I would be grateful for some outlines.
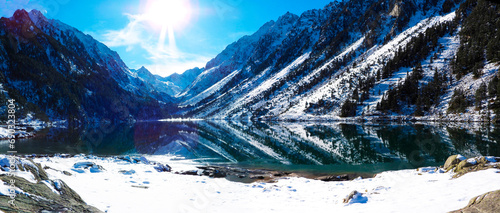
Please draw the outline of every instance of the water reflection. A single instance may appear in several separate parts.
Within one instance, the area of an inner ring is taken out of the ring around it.
[[[203,159],[203,161],[232,163],[252,165],[273,165],[278,166],[291,165],[315,168],[314,165],[339,168],[347,167],[357,167],[365,171],[367,165],[390,165],[391,168],[381,169],[397,169],[439,164],[443,163],[449,155],[459,153],[466,156],[491,155],[500,156],[500,147],[498,143],[500,136],[500,129],[493,127],[480,128],[474,131],[463,128],[440,125],[369,125],[326,123],[248,123],[229,121],[200,121],[183,123],[161,122],[146,122],[133,125],[104,125],[75,129],[46,129],[39,132],[36,138],[18,140],[17,152],[27,154],[36,153],[41,154],[64,153],[89,153],[98,155],[143,154],[161,155],[172,154],[194,159]],[[8,151],[7,142],[0,145],[2,152]]]

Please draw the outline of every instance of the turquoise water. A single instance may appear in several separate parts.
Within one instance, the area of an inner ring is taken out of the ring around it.
[[[35,138],[19,139],[16,144],[18,153],[27,154],[53,154],[58,153],[106,155],[144,154],[153,155],[173,154],[204,163],[217,164],[234,164],[245,167],[258,167],[285,170],[296,170],[321,173],[338,172],[357,172],[376,173],[381,171],[429,166],[442,164],[448,156],[459,153],[465,156],[493,155],[500,156],[500,128],[492,126],[470,129],[459,125],[449,126],[441,124],[425,125],[402,124],[392,125],[345,124],[335,123],[304,123],[258,122],[206,121],[193,122],[143,122],[132,125],[121,124],[117,125],[111,124],[91,127],[72,129],[51,128],[40,131]],[[0,143],[1,152],[7,152],[7,143]]]

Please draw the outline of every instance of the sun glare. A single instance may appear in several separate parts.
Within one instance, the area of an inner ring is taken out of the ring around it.
[[[150,0],[146,12],[146,16],[149,21],[157,27],[162,27],[177,28],[182,27],[189,21],[191,14],[191,5],[189,4],[189,0]]]
[[[154,28],[160,32],[159,36],[157,49],[161,52],[168,52],[169,55],[174,56],[178,53],[175,36],[174,31],[180,30],[189,23],[192,13],[192,8],[190,2],[192,0],[147,0],[147,4],[143,16]]]

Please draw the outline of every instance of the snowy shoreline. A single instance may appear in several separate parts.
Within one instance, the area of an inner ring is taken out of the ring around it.
[[[57,194],[58,190],[53,183],[61,180],[78,193],[87,204],[106,212],[257,212],[261,211],[286,212],[329,212],[337,210],[344,212],[413,212],[446,212],[456,210],[466,206],[470,199],[484,193],[500,189],[500,169],[494,168],[468,173],[458,178],[452,178],[454,174],[435,167],[384,172],[378,174],[373,178],[328,182],[300,177],[283,177],[271,182],[238,183],[219,178],[211,178],[206,176],[174,174],[175,172],[194,170],[200,164],[187,160],[180,160],[173,156],[143,156],[142,162],[134,162],[124,158],[110,157],[105,158],[92,156],[78,155],[74,157],[61,156],[36,158],[32,160],[45,170],[50,180],[41,181]],[[28,171],[16,171],[16,175],[24,178],[33,183],[37,182],[34,176]],[[343,199],[355,190],[361,193],[348,203],[344,203]],[[160,165],[171,165],[172,172],[161,172],[153,167]],[[5,196],[6,185],[1,185],[0,192]],[[4,170],[9,162],[1,161]],[[25,157],[19,161],[30,164]],[[5,175],[8,171],[0,171],[0,176]],[[24,196],[19,189],[19,196]]]

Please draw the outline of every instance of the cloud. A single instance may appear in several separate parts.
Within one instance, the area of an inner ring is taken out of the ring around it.
[[[209,57],[201,55],[183,52],[176,48],[175,43],[171,41],[164,41],[161,38],[161,32],[149,23],[147,18],[142,14],[125,14],[129,20],[128,24],[124,28],[117,30],[108,30],[100,35],[96,35],[98,39],[109,47],[124,47],[127,52],[135,53],[137,47],[139,48],[147,53],[144,57],[151,63],[147,64],[127,64],[133,68],[137,68],[144,65],[153,73],[163,76],[166,76],[175,73],[173,72],[181,73],[189,69],[196,67],[202,67],[211,59]]]
[[[145,29],[142,23],[140,23],[144,21],[141,15],[137,15],[125,14],[128,18],[129,22],[125,28],[118,30],[109,30],[104,33],[103,38],[104,39],[103,43],[110,47],[125,46],[131,46],[135,45],[140,44],[149,37],[146,33],[143,33],[148,29]]]
[[[160,75],[161,76],[166,76],[170,75],[174,73],[181,73],[187,70],[197,67],[204,67],[205,65],[210,59],[209,57],[201,56],[195,56],[190,58],[178,59],[166,59],[162,61],[158,61],[157,63],[146,65],[144,65],[151,73]]]

